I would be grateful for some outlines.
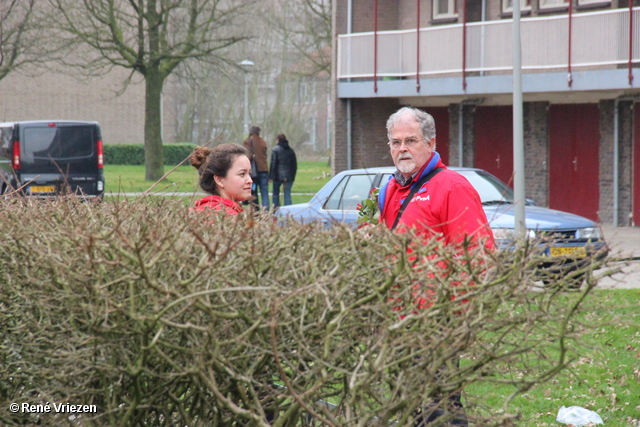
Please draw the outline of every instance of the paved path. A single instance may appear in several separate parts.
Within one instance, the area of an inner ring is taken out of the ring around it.
[[[618,267],[622,271],[610,277],[606,277],[600,280],[599,287],[606,288],[640,288],[640,227],[624,227],[602,226],[603,234],[610,248],[610,256],[622,261],[614,263],[609,267]]]
[[[638,258],[640,261],[640,227],[624,227],[602,226],[604,236],[610,247],[612,255],[618,256],[624,258]]]

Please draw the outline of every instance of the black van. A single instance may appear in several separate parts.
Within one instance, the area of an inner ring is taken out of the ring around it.
[[[53,197],[65,194],[76,194],[83,197],[102,198],[104,185],[102,139],[99,124],[95,122],[73,121],[24,121],[0,123],[0,194],[8,194],[16,191],[23,196],[40,197]]]

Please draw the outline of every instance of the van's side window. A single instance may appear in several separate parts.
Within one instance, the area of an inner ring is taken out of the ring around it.
[[[13,127],[2,127],[0,130],[0,157],[7,158],[11,157],[9,152],[11,140],[13,132]]]

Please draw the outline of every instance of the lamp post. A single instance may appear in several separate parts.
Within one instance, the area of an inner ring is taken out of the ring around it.
[[[248,100],[248,91],[249,81],[248,74],[251,69],[254,65],[254,62],[246,59],[237,64],[244,70],[245,77],[244,92],[244,116],[243,120],[244,130],[244,135],[248,135],[249,129],[249,123]]]

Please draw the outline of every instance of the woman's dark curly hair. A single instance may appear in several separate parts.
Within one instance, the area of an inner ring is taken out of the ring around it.
[[[221,144],[211,149],[205,146],[200,146],[195,148],[190,157],[191,165],[195,167],[198,171],[200,176],[199,183],[201,188],[206,192],[210,194],[219,195],[215,181],[213,176],[225,177],[238,156],[244,155],[248,157],[248,152],[245,147],[237,144]]]

